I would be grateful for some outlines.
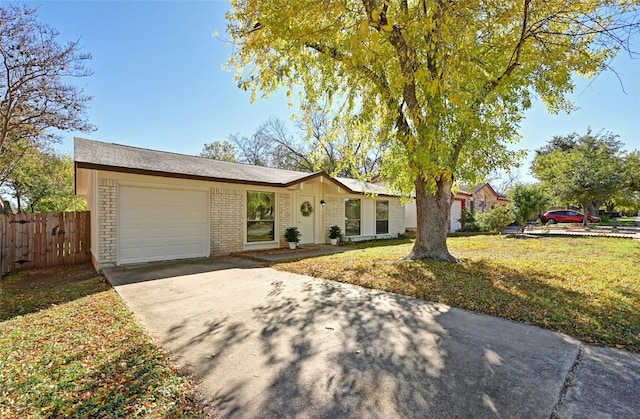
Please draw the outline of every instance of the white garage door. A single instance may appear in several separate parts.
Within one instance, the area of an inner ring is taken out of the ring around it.
[[[451,214],[450,225],[450,231],[456,231],[461,228],[461,224],[460,219],[462,216],[462,201],[454,200],[451,207],[451,211],[450,216]]]
[[[120,187],[118,201],[118,263],[122,264],[209,256],[210,238],[208,219],[208,210],[207,193],[203,191],[172,190],[132,187]]]

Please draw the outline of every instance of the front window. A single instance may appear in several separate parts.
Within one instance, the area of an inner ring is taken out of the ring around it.
[[[361,234],[361,199],[355,199],[345,198],[345,236],[357,236]]]
[[[273,241],[275,237],[274,238],[275,193],[267,192],[247,191],[247,242],[252,242]]]
[[[377,200],[376,203],[376,234],[388,234],[389,230],[389,200]]]

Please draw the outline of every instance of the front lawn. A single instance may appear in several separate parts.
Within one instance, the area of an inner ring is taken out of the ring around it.
[[[602,221],[596,225],[607,226],[631,227],[637,226],[636,225],[636,217],[620,217],[614,220],[604,221]]]
[[[334,255],[276,264],[275,268],[411,296],[452,306],[532,324],[573,336],[589,343],[613,346],[640,353],[640,242],[626,239],[571,237],[517,238],[500,236],[449,237],[448,245],[452,254],[462,261],[457,264],[427,261],[398,261],[409,253],[412,243],[376,242],[356,246],[356,250]]]
[[[80,298],[95,293],[112,289],[101,275],[97,275],[91,264],[64,266],[12,272],[0,280],[0,322],[19,315],[24,315]]]
[[[151,340],[116,293],[108,286],[103,277],[92,272],[89,266],[18,272],[0,280],[0,294],[3,320],[0,327],[0,417],[199,417],[204,415],[194,400],[194,390],[188,381],[171,368],[165,355]]]

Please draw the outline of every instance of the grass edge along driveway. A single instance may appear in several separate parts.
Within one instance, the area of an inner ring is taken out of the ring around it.
[[[527,323],[570,335],[592,344],[611,346],[640,353],[640,241],[626,239],[566,237],[518,238],[507,236],[473,236],[449,238],[448,245],[452,254],[462,261],[457,264],[429,261],[401,261],[409,252],[412,244],[406,241],[379,241],[356,245],[354,250],[340,254],[273,264],[274,268],[410,296],[473,311]]]
[[[103,277],[94,273],[87,275],[87,267],[62,267],[13,273],[0,280],[0,307],[2,311],[0,326],[0,405],[0,417],[206,417],[203,408],[197,404],[194,386],[171,367],[166,356],[152,341],[114,290],[110,290]],[[29,313],[22,316],[15,311]]]

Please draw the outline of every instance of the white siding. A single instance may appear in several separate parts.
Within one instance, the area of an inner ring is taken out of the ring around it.
[[[460,220],[462,216],[462,202],[458,200],[454,200],[451,207],[450,220],[450,231],[456,231],[462,228]]]

